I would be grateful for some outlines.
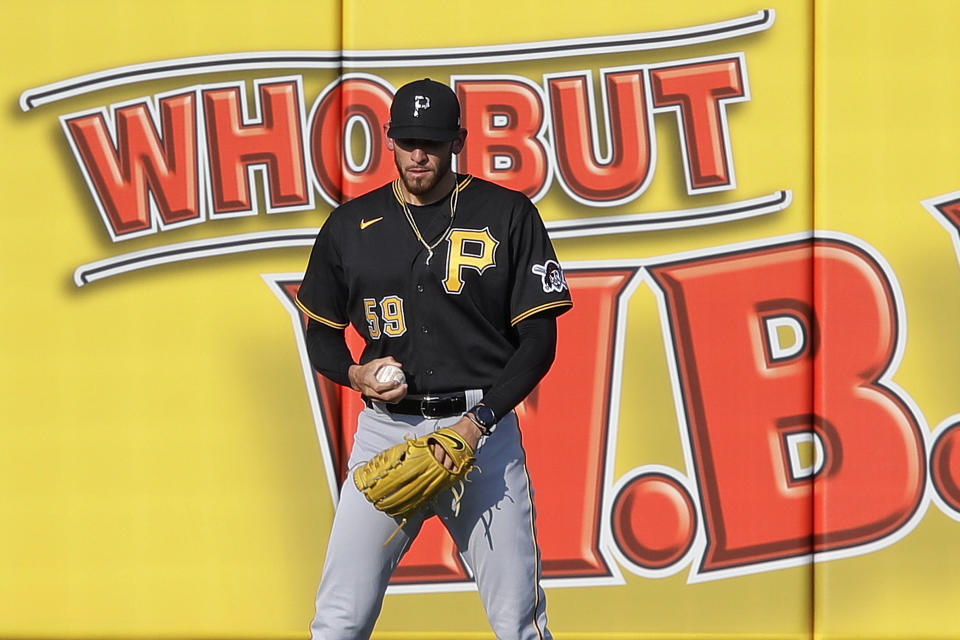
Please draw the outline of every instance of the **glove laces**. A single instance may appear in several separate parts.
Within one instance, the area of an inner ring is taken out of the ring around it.
[[[450,489],[454,497],[452,504],[453,511],[455,517],[459,517],[462,498],[465,492],[465,482],[469,482],[469,474],[474,471],[482,472],[479,467],[475,466],[468,471],[466,476]],[[397,526],[384,543],[383,546],[386,547],[408,522],[408,517],[403,517]]]

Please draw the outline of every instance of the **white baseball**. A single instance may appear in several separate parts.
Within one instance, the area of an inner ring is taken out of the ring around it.
[[[376,377],[377,381],[382,382],[396,381],[398,386],[405,383],[405,376],[402,370],[398,367],[394,365],[384,365],[377,370]]]

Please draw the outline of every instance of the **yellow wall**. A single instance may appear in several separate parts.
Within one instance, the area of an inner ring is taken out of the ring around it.
[[[78,287],[73,280],[76,267],[131,252],[237,234],[320,227],[331,207],[318,194],[314,210],[216,220],[119,242],[111,241],[59,122],[61,116],[203,84],[243,81],[301,75],[307,110],[339,72],[331,68],[251,69],[149,80],[71,96],[23,112],[21,92],[90,73],[177,58],[258,51],[348,51],[489,46],[669,30],[752,16],[765,7],[745,2],[502,1],[405,6],[380,0],[252,2],[35,2],[6,6],[3,27],[2,189],[7,206],[0,220],[0,355],[0,637],[88,638],[151,637],[305,637],[333,510],[329,463],[321,446],[291,317],[263,275],[302,273],[309,249],[304,246],[206,258],[133,271]],[[892,379],[911,397],[927,433],[956,415],[960,273],[952,235],[922,203],[960,189],[956,136],[957,7],[951,2],[821,2],[781,0],[770,28],[736,38],[677,47],[477,64],[352,68],[397,87],[420,76],[517,75],[542,86],[546,74],[607,69],[742,53],[751,99],[726,107],[737,188],[693,196],[685,190],[677,121],[671,113],[655,114],[656,167],[647,191],[630,202],[607,208],[582,206],[553,182],[537,204],[547,223],[718,206],[789,189],[791,205],[771,215],[698,227],[557,239],[556,248],[564,263],[652,264],[671,256],[823,230],[857,238],[883,256],[898,280],[907,315],[904,355]],[[551,627],[558,638],[883,638],[960,637],[960,620],[952,613],[960,588],[956,514],[948,515],[929,490],[916,526],[875,551],[697,581],[689,563],[662,577],[640,576],[617,563],[611,584],[547,584]],[[689,477],[657,296],[646,281],[629,298],[618,414],[607,488],[640,465],[665,465]],[[491,637],[474,590],[436,593],[393,593],[387,597],[376,638]]]

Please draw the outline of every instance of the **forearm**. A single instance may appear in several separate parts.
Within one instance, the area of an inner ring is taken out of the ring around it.
[[[499,379],[484,396],[482,403],[491,408],[498,417],[506,415],[530,393],[549,370],[555,358],[557,336],[556,319],[551,316],[534,316],[520,322],[517,326],[520,339],[518,348],[506,365]]]
[[[348,373],[350,366],[355,364],[346,344],[344,331],[330,327],[310,319],[306,331],[306,342],[308,355],[312,366],[321,374],[337,383],[348,387],[352,386]]]

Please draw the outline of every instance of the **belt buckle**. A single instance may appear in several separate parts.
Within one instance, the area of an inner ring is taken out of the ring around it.
[[[421,398],[420,403],[420,412],[422,417],[426,419],[430,419],[435,417],[435,415],[431,415],[428,411],[430,402],[441,399],[437,396],[434,396],[426,395]]]

